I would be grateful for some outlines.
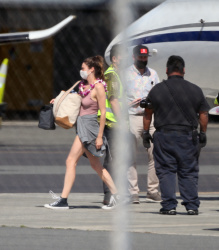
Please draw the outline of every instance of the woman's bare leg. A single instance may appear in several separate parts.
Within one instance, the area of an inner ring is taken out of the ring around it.
[[[76,136],[68,156],[66,160],[66,170],[65,174],[64,185],[61,196],[63,198],[67,198],[69,194],[74,183],[76,174],[76,170],[77,162],[84,152],[83,144],[81,142],[78,136]]]
[[[84,149],[87,156],[91,165],[91,166],[97,173],[102,180],[108,187],[109,188],[111,193],[114,194],[118,193],[117,192],[117,190],[113,181],[110,175],[106,169],[104,168],[103,167],[98,157],[93,156],[88,150]]]

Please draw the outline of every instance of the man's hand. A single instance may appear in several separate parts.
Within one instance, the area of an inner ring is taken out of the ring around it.
[[[200,147],[202,148],[206,146],[207,142],[207,137],[205,132],[200,131],[199,135],[199,139]]]
[[[153,142],[153,139],[148,130],[144,130],[142,135],[143,139],[143,146],[148,149],[149,148],[151,147],[150,142],[150,141]]]

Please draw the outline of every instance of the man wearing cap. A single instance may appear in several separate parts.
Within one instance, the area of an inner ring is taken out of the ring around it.
[[[126,69],[125,73],[124,90],[126,94],[128,103],[130,103],[129,112],[130,131],[134,135],[135,141],[134,140],[135,153],[137,150],[137,140],[141,138],[144,130],[143,127],[143,123],[144,109],[137,107],[131,104],[137,103],[143,98],[147,96],[150,90],[159,82],[159,78],[156,71],[148,67],[147,67],[149,52],[148,47],[141,45],[139,45],[133,48],[133,57],[134,63],[130,67]],[[147,185],[147,194],[146,201],[151,202],[161,202],[161,198],[158,190],[159,182],[155,171],[153,155],[152,153],[153,149],[153,145],[151,142],[151,147],[147,149],[148,155],[148,162]],[[128,174],[129,190],[131,198],[131,202],[135,204],[139,204],[139,197],[138,176],[136,168],[136,160],[135,158],[131,167],[129,167]],[[150,131],[152,135],[155,130],[153,124],[151,122]],[[135,157],[136,159],[136,152]]]

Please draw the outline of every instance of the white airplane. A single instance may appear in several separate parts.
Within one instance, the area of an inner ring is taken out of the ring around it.
[[[115,44],[128,44],[129,57],[131,59],[133,47],[140,44],[146,45],[153,56],[149,58],[149,67],[154,68],[158,73],[160,79],[166,79],[166,63],[169,56],[174,55],[179,55],[184,58],[186,66],[186,73],[185,78],[201,87],[211,107],[213,107],[213,102],[218,93],[219,85],[219,16],[218,12],[219,8],[219,0],[167,0],[156,7],[130,25],[126,30],[115,37],[106,49],[105,56],[106,61],[109,63],[109,54],[111,47]]]

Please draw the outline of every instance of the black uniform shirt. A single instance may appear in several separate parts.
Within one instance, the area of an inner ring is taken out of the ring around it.
[[[152,103],[153,108],[154,112],[154,123],[155,129],[167,125],[175,125],[192,126],[192,125],[188,120],[178,106],[181,106],[183,111],[187,113],[189,112],[190,113],[189,117],[193,119],[193,126],[197,127],[198,127],[198,113],[201,111],[207,111],[210,109],[201,89],[197,86],[183,79],[183,77],[176,75],[174,75],[169,77],[166,81],[170,87],[171,93],[170,92],[164,81],[154,86],[150,92],[149,92],[147,100]],[[173,96],[177,101],[178,104],[174,101]]]

